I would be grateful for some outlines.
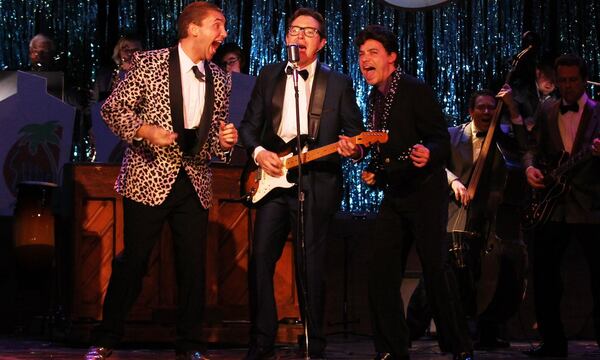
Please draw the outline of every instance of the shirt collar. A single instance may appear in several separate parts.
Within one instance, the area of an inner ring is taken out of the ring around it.
[[[298,68],[298,70],[302,70],[306,69],[308,72],[308,76],[307,81],[314,75],[317,63],[317,59],[314,60],[314,61],[307,66],[303,68]],[[286,66],[286,69],[288,66],[292,66],[293,68],[293,64],[289,62],[288,62]]]
[[[471,120],[471,133],[473,137],[476,137],[477,133],[483,131],[485,131],[477,128],[475,123],[474,120]]]
[[[178,43],[178,50],[179,60],[181,72],[183,74],[187,74],[185,73],[193,71],[191,70],[193,66],[198,66],[199,70],[204,74],[205,74],[204,63],[201,59],[198,63],[194,63],[187,55],[183,50],[180,43],[179,45]]]

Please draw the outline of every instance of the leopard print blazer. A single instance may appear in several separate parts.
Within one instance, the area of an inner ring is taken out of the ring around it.
[[[209,165],[211,158],[216,157],[227,161],[228,153],[221,148],[218,137],[219,121],[228,119],[229,99],[231,88],[231,76],[212,63],[208,63],[213,74],[214,88],[214,109],[207,141],[194,157],[184,157],[177,143],[164,147],[154,145],[145,140],[139,141],[133,140],[137,131],[143,124],[157,125],[169,131],[174,131],[171,114],[169,92],[169,48],[145,52],[138,52],[133,55],[132,66],[127,76],[117,87],[108,98],[101,109],[102,117],[110,129],[129,144],[124,156],[121,168],[115,184],[116,191],[123,196],[135,201],[152,206],[160,205],[168,195],[180,169],[183,167],[194,186],[203,207],[208,208],[211,204],[212,195],[211,172]]]

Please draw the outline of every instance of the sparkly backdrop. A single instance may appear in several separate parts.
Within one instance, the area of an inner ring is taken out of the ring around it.
[[[472,90],[484,87],[499,88],[511,57],[519,50],[521,34],[528,29],[541,34],[544,51],[554,56],[561,53],[577,52],[589,62],[591,80],[598,80],[600,67],[599,34],[600,18],[599,1],[552,1],[534,0],[510,1],[476,0],[456,1],[435,10],[407,12],[395,9],[377,0],[329,0],[295,1],[291,0],[239,1],[217,0],[228,20],[229,41],[237,42],[248,52],[250,73],[255,75],[264,64],[282,59],[284,55],[285,20],[296,7],[307,6],[318,9],[327,19],[328,44],[322,55],[322,60],[353,78],[359,104],[363,108],[369,90],[360,75],[353,38],[368,23],[379,23],[392,28],[398,35],[402,65],[406,71],[423,79],[433,87],[441,103],[449,125],[464,122],[466,115],[466,99]],[[143,39],[146,48],[153,49],[174,44],[176,37],[176,19],[182,8],[191,1],[113,0],[86,0],[78,1],[54,0],[0,1],[0,70],[26,69],[28,65],[28,41],[35,33],[42,32],[54,37],[59,49],[67,83],[71,86],[90,87],[100,66],[110,63],[111,50],[121,33],[135,33]],[[344,162],[346,179],[342,211],[371,212],[377,209],[382,194],[367,189],[360,181],[360,171],[364,165]],[[595,97],[597,89],[590,88]]]

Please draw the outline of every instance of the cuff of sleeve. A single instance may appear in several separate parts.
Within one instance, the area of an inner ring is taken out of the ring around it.
[[[258,154],[259,153],[264,150],[266,150],[265,148],[261,146],[257,146],[254,150],[252,156],[254,161],[257,166],[258,164],[256,158]]]
[[[447,180],[449,186],[451,185],[453,181],[458,180],[458,176],[457,176],[449,170],[447,169],[446,168]]]

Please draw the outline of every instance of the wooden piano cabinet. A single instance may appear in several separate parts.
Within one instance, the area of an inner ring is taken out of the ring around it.
[[[93,322],[101,319],[103,301],[110,277],[112,260],[123,250],[123,220],[122,199],[114,190],[114,182],[119,170],[119,165],[105,164],[71,164],[65,170],[65,185],[71,205],[72,239],[70,269],[71,285],[70,318],[75,322]],[[238,201],[241,168],[215,165],[213,169],[213,205],[209,211],[209,222],[206,264],[206,301],[205,320],[207,341],[233,340],[245,342],[248,328],[248,305],[247,264],[252,235],[253,212]],[[141,294],[134,305],[128,319],[130,324],[148,329],[156,326],[170,327],[166,337],[173,335],[176,310],[176,288],[173,252],[169,228],[166,224],[162,237],[151,255]],[[298,317],[298,303],[294,278],[291,243],[288,242],[276,269],[275,282],[279,317]],[[165,331],[129,331],[126,335],[127,339],[135,341],[165,341]],[[235,335],[226,333],[235,324]]]

